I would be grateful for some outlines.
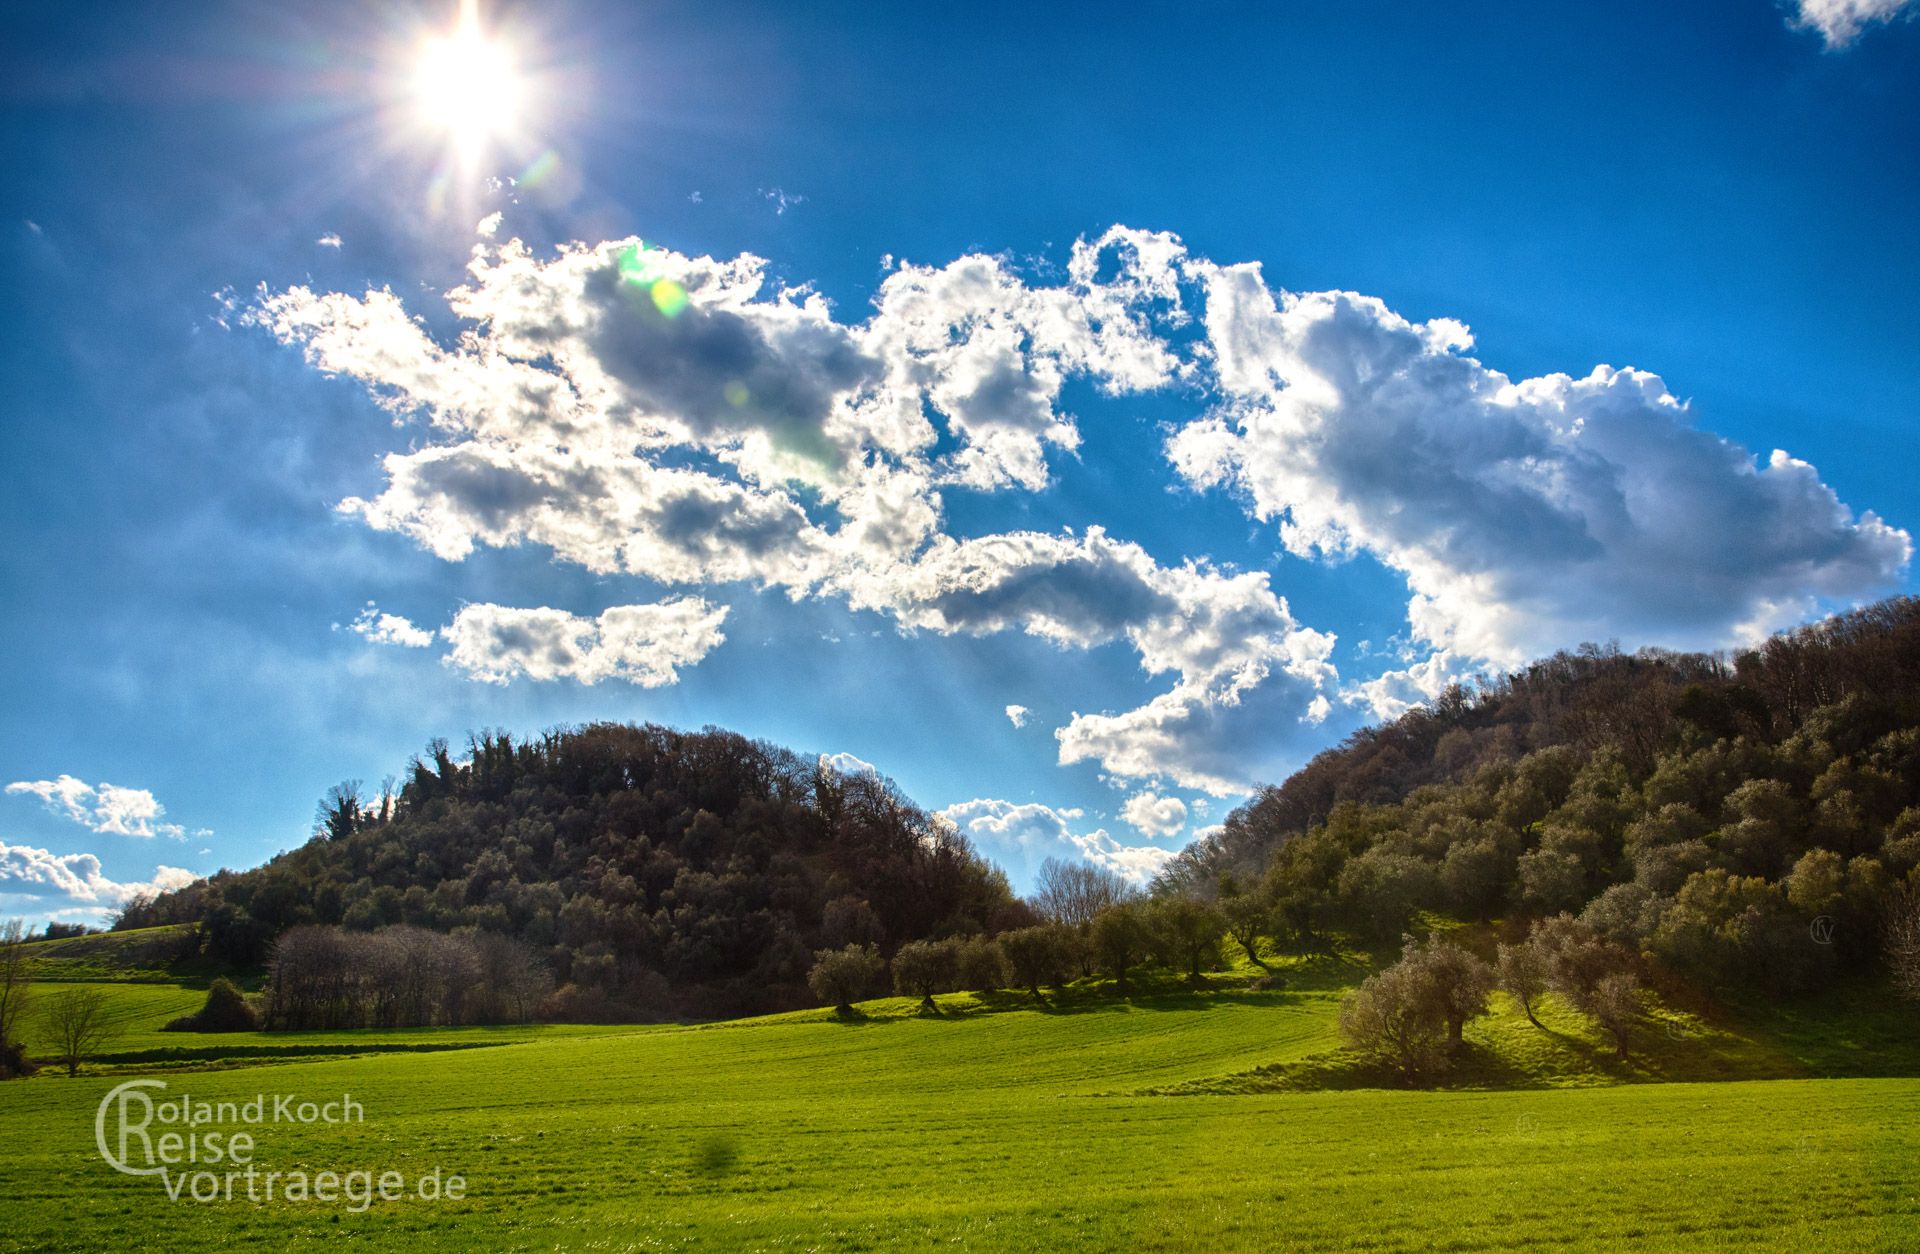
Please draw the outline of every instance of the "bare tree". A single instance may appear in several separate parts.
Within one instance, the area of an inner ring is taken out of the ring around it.
[[[28,1001],[30,978],[28,955],[25,946],[25,929],[21,920],[13,919],[0,926],[0,1078],[27,1070],[19,1033]]]
[[[1888,920],[1886,939],[1886,952],[1895,989],[1904,997],[1920,1000],[1920,893],[1903,893],[1896,898]]]
[[[552,989],[552,978],[547,966],[531,948],[519,940],[495,932],[477,932],[470,937],[478,970],[474,996],[469,1005],[469,1020],[478,1023],[523,1022],[531,1020],[536,1008]]]
[[[529,1021],[552,985],[545,963],[522,942],[493,933],[465,931],[450,935],[410,925],[393,925],[368,934],[333,926],[301,925],[284,932],[274,947],[269,969],[266,1014],[269,1028],[302,1030],[361,1027],[404,1027]]]
[[[1081,929],[1086,929],[1103,910],[1137,896],[1137,891],[1115,872],[1083,861],[1070,862],[1048,857],[1041,865],[1038,875],[1038,888],[1030,902],[1049,921]]]
[[[338,840],[352,834],[369,814],[361,792],[361,780],[347,780],[332,786],[316,806],[315,831],[330,840]]]
[[[107,997],[103,991],[93,988],[69,988],[46,999],[42,1017],[56,1048],[56,1055],[65,1065],[69,1076],[75,1075],[81,1059],[103,1048],[119,1035],[124,1026],[108,1013]]]

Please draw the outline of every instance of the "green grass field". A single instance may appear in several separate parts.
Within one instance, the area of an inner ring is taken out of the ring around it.
[[[1567,1242],[1593,1247],[1898,1249],[1920,1247],[1920,1091],[1911,1012],[1845,993],[1761,1031],[1750,1024],[1655,1018],[1633,1063],[1611,1064],[1572,1015],[1550,1012],[1545,1033],[1506,1009],[1474,1025],[1458,1091],[1413,1093],[1371,1088],[1331,1051],[1343,963],[1294,963],[1288,990],[1250,993],[1235,973],[1198,992],[1167,982],[1126,999],[1084,990],[1041,1010],[1016,993],[944,998],[942,1018],[922,1017],[908,998],[867,1003],[853,1024],[814,1011],[721,1025],[200,1036],[154,1031],[201,996],[189,985],[108,985],[134,1030],[75,1080],[51,1073],[0,1086],[0,1196],[8,1197],[0,1249],[331,1245],[416,1249],[1498,1249]],[[355,1097],[366,1122],[258,1127],[257,1170],[446,1172],[465,1178],[464,1199],[376,1201],[365,1212],[314,1201],[169,1201],[159,1181],[115,1174],[94,1150],[94,1109],[110,1087],[130,1076],[163,1080],[198,1099]],[[1817,1043],[1808,1022],[1824,1017],[1860,1040]]]

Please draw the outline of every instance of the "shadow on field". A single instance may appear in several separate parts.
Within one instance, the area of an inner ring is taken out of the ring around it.
[[[158,1063],[182,1063],[247,1059],[265,1060],[394,1053],[426,1053],[493,1048],[514,1042],[491,1042],[347,1043],[267,1045],[198,1046],[170,1047],[102,1054],[90,1057],[89,1061],[100,1064],[119,1065]]]

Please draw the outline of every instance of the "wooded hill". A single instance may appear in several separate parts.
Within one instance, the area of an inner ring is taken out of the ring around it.
[[[1419,910],[1471,920],[1545,918],[1569,911],[1611,940],[1711,986],[1779,992],[1805,989],[1842,971],[1880,967],[1887,914],[1920,880],[1920,600],[1899,598],[1786,633],[1734,657],[1593,648],[1561,654],[1475,688],[1454,687],[1432,704],[1360,732],[1231,814],[1218,835],[1189,847],[1161,875],[1157,890],[1257,895],[1273,914],[1275,931],[1301,941],[1337,929],[1391,940]]]
[[[1311,950],[1336,933],[1391,942],[1421,913],[1520,925],[1570,912],[1606,940],[1708,985],[1782,993],[1888,963],[1884,920],[1920,877],[1920,601],[1897,599],[1792,632],[1733,657],[1592,648],[1561,654],[1361,731],[1231,814],[1219,834],[1187,848],[1156,881],[1156,895],[1220,900],[1238,935]],[[1064,915],[1017,901],[999,870],[878,776],[849,775],[732,733],[599,724],[519,743],[501,733],[472,738],[462,759],[438,742],[371,801],[344,785],[322,802],[315,838],[267,864],[128,905],[118,928],[197,922],[209,957],[255,968],[287,929],[312,923],[365,931],[397,925],[513,937],[531,948],[566,995],[552,1013],[573,1017],[718,1017],[810,1004],[806,978],[818,951],[873,944],[884,957],[913,939],[989,935]]]
[[[804,984],[815,950],[871,941],[889,947],[915,938],[994,931],[1031,921],[999,871],[978,857],[965,840],[871,774],[846,775],[778,748],[714,729],[690,734],[655,726],[598,724],[517,743],[505,733],[476,736],[461,760],[439,741],[370,801],[353,785],[337,787],[322,804],[313,839],[253,870],[233,872],[127,907],[117,928],[198,921],[210,953],[241,967],[257,966],[283,931],[301,924],[340,924],[358,931],[405,923],[445,931],[467,928],[519,938],[547,960],[557,983],[577,985],[583,1014],[715,1017],[811,1004]]]

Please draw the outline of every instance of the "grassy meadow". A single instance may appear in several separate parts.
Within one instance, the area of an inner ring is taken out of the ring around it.
[[[1080,986],[1037,1007],[1025,994],[948,995],[937,1019],[906,998],[865,1002],[851,1023],[820,1010],[706,1026],[553,1027],[204,1036],[156,1031],[202,995],[191,982],[107,984],[130,1032],[73,1080],[53,1072],[0,1086],[0,1195],[8,1198],[0,1249],[334,1245],[419,1249],[1498,1249],[1571,1241],[1593,1247],[1893,1249],[1920,1246],[1920,1090],[1912,1012],[1843,992],[1803,1016],[1716,1022],[1656,1007],[1626,1064],[1613,1059],[1576,1016],[1549,1005],[1542,1031],[1505,1005],[1469,1028],[1469,1052],[1448,1092],[1402,1092],[1342,1061],[1334,1026],[1339,996],[1363,966],[1353,957],[1280,962],[1285,989],[1252,991],[1247,968],[1217,975],[1203,988],[1141,982],[1129,997]],[[267,1124],[257,1131],[256,1168],[460,1174],[463,1199],[377,1201],[358,1214],[343,1202],[170,1201],[157,1180],[116,1175],[95,1152],[93,1120],[101,1096],[127,1077],[158,1078],[200,1100],[287,1094],[320,1102],[347,1092],[365,1108],[364,1124]]]

